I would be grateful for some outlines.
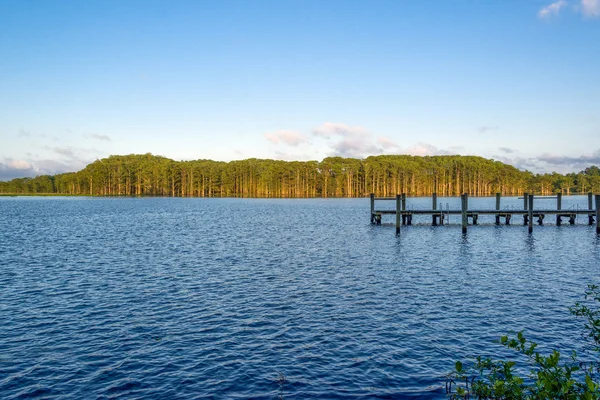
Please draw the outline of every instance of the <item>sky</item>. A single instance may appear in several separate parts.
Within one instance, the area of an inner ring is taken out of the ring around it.
[[[476,155],[501,161],[535,172],[577,172],[593,164],[600,165],[600,0],[514,0],[492,1],[452,0],[293,1],[109,0],[0,0],[0,180],[79,170],[92,161],[115,154],[150,153],[178,160],[207,159],[227,161],[250,158],[293,160],[319,160],[331,156],[363,158],[380,154],[441,155],[449,154]]]

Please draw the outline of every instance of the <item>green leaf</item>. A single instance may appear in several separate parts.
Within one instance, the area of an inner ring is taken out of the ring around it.
[[[587,387],[588,385],[589,390],[593,392],[594,391],[596,386],[589,375],[586,375],[585,379],[586,381]]]
[[[457,361],[455,365],[456,371],[459,373],[463,372],[462,371],[463,366],[461,362],[459,361]]]

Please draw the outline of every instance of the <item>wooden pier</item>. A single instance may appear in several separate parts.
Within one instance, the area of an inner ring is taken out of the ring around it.
[[[461,215],[462,232],[466,234],[469,221],[476,226],[480,215],[495,215],[495,225],[500,225],[503,220],[505,225],[511,225],[514,216],[522,216],[523,225],[528,227],[528,232],[532,233],[535,219],[538,225],[543,225],[546,217],[552,215],[556,216],[556,226],[562,225],[563,218],[567,219],[570,225],[574,225],[578,216],[587,216],[588,225],[596,224],[596,233],[600,235],[600,195],[594,195],[588,192],[588,209],[562,209],[562,195],[558,194],[550,198],[556,199],[556,208],[550,209],[533,209],[535,195],[525,193],[523,197],[523,209],[501,209],[501,195],[496,193],[496,200],[495,209],[468,209],[468,194],[461,195],[461,209],[455,210],[448,209],[444,210],[437,208],[437,196],[434,192],[432,199],[432,209],[406,209],[406,194],[399,194],[394,197],[376,197],[372,192],[370,196],[371,212],[371,224],[381,225],[383,215],[389,214],[395,215],[396,234],[400,234],[401,226],[406,225],[412,225],[413,215],[431,215],[432,226],[444,225],[445,219],[452,215]],[[375,209],[375,201],[395,201],[395,209]],[[544,200],[551,197],[543,196]]]

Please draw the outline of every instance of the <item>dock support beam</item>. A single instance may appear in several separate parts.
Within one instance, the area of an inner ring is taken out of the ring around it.
[[[375,201],[375,194],[371,192],[370,197],[371,216],[370,218],[371,220],[371,224],[374,224],[375,220],[374,219]]]
[[[531,234],[533,231],[533,204],[534,198],[533,194],[529,195],[528,196],[528,210],[527,208],[528,214],[528,232]]]
[[[501,193],[496,193],[496,211],[500,212],[500,205],[501,197]],[[500,225],[500,215],[498,214],[496,214],[495,219],[495,223],[496,225]]]
[[[596,194],[598,195],[595,195],[595,207],[596,227],[596,232],[599,236],[600,234],[600,195]]]
[[[557,211],[560,211],[562,208],[562,193],[557,193]],[[561,216],[559,212],[556,217],[556,224],[557,226],[561,226]]]
[[[594,209],[593,206],[593,197],[592,192],[588,192],[588,210],[592,211]],[[588,217],[588,224],[593,226],[594,220],[593,214],[589,214]]]
[[[467,213],[468,205],[468,196],[465,192],[461,197],[461,204],[462,224],[462,233],[465,234],[467,233],[468,219]]]
[[[401,217],[402,212],[401,211],[401,195],[397,193],[396,198],[396,236],[400,235]]]

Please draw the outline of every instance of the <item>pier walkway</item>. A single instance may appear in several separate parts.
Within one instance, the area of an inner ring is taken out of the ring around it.
[[[556,225],[561,226],[565,217],[570,225],[574,225],[578,215],[587,216],[589,225],[596,223],[596,233],[600,235],[600,195],[593,196],[592,193],[588,193],[588,209],[562,209],[562,194],[556,194],[556,203],[556,208],[550,209],[534,209],[533,204],[535,195],[525,193],[523,197],[523,209],[500,209],[501,195],[496,193],[496,209],[468,209],[468,194],[461,195],[461,209],[437,209],[437,196],[434,192],[432,199],[432,209],[406,209],[406,194],[400,194],[395,197],[376,197],[372,192],[370,196],[371,206],[371,224],[381,225],[382,215],[389,214],[396,215],[396,234],[400,234],[401,225],[412,225],[413,215],[430,215],[433,226],[443,225],[450,215],[461,215],[462,233],[466,233],[470,220],[472,225],[477,225],[479,215],[495,215],[495,225],[505,224],[510,225],[514,216],[522,216],[523,225],[528,226],[529,233],[533,232],[534,219],[538,225],[543,225],[546,217],[552,215],[556,217]],[[396,201],[396,209],[375,209],[375,201]],[[545,195],[543,199],[549,199]]]

